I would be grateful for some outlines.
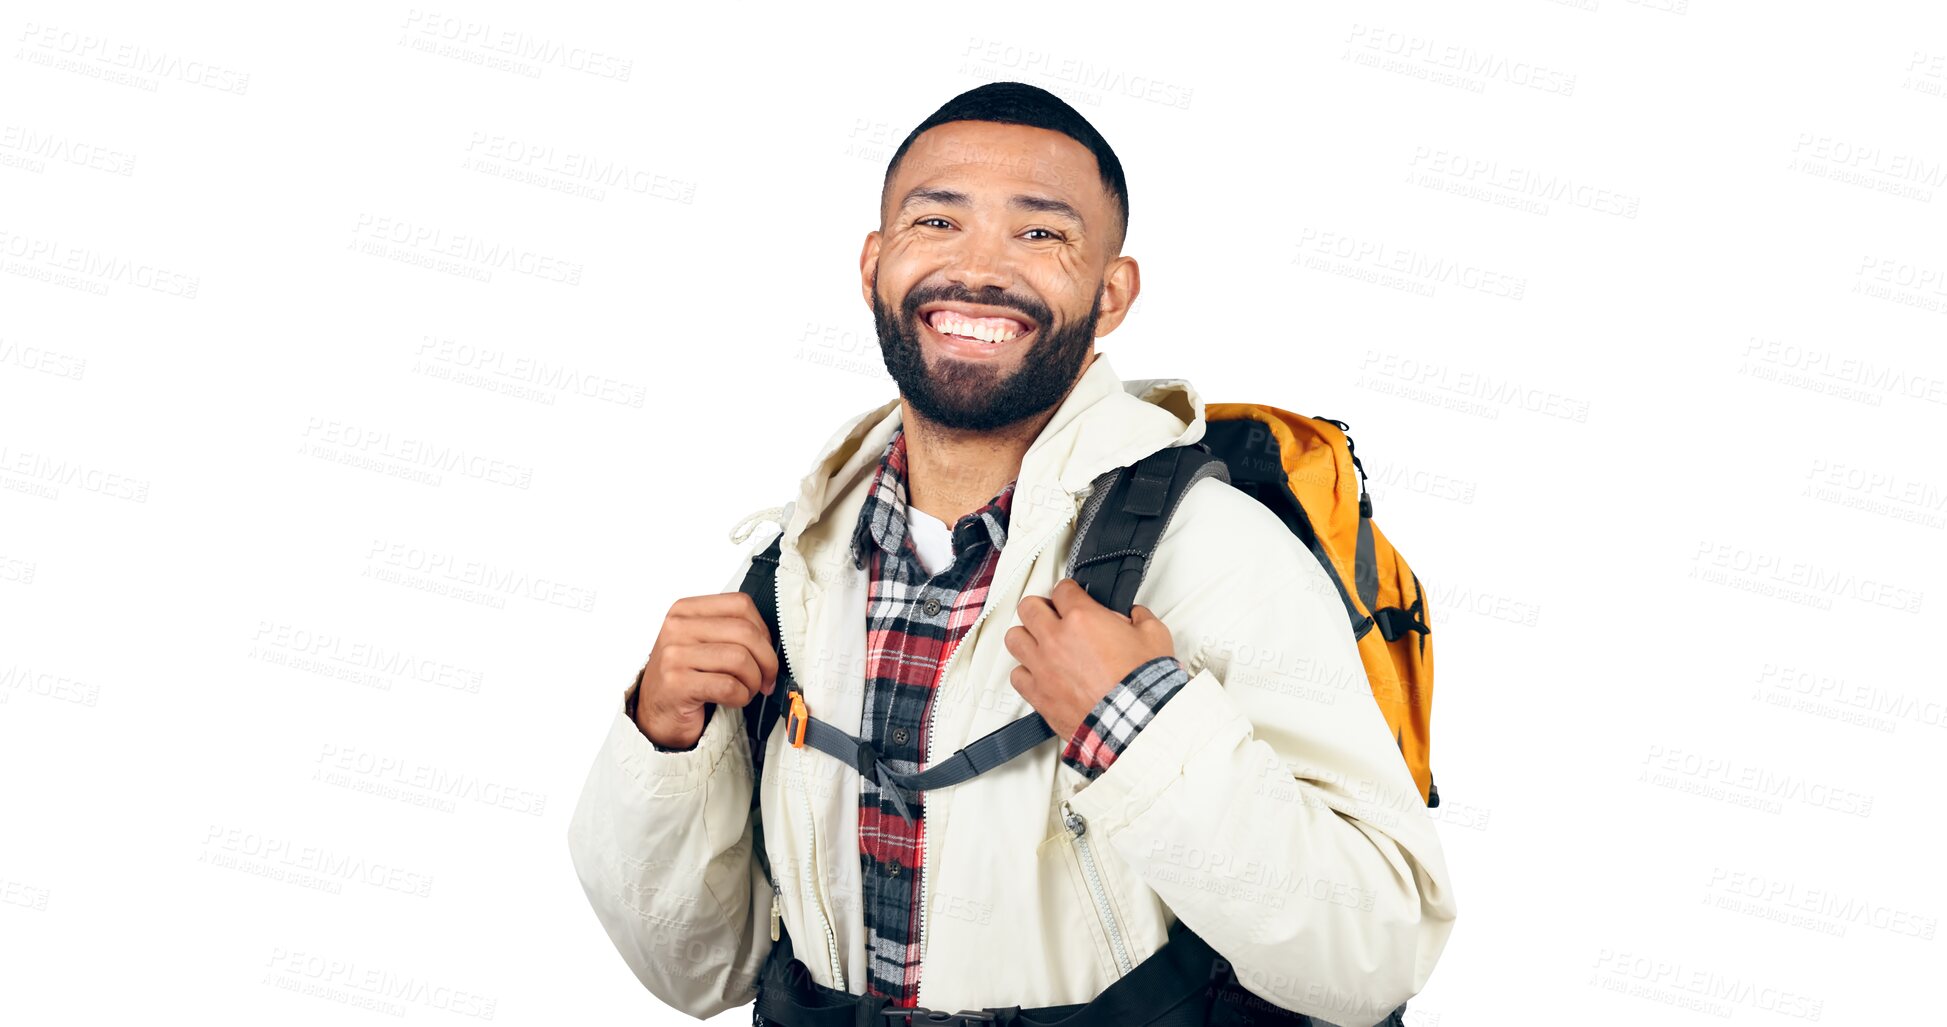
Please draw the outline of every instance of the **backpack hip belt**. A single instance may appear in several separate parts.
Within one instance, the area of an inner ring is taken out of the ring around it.
[[[1328,1027],[1325,1022],[1275,1006],[1242,988],[1229,964],[1181,921],[1172,924],[1168,942],[1088,1003],[1038,1007],[998,1006],[949,1012],[913,1007],[892,1007],[884,996],[851,994],[814,983],[804,963],[794,957],[788,932],[780,932],[760,977],[753,1023],[762,1027],[919,1027],[933,1025],[997,1027]],[[1404,1024],[1404,1004],[1379,1027]]]

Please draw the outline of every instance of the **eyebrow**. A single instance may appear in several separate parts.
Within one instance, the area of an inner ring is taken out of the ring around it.
[[[1055,198],[1028,194],[1017,194],[1009,198],[1008,205],[1011,209],[1048,214],[1070,220],[1079,226],[1086,227],[1085,220],[1076,208],[1064,201]],[[917,204],[930,203],[953,206],[971,206],[971,201],[967,194],[956,190],[941,188],[920,188],[908,193],[897,210],[901,212]]]

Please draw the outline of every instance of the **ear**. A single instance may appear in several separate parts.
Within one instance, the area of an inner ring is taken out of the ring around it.
[[[873,230],[867,234],[860,260],[860,265],[862,296],[869,312],[873,306],[873,294],[876,287],[876,274],[881,237],[879,230]]]
[[[1098,305],[1097,338],[1110,334],[1124,319],[1140,294],[1140,268],[1133,257],[1119,256],[1112,260],[1105,273],[1102,294]]]

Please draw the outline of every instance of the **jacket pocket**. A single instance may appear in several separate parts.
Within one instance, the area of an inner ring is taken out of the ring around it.
[[[833,908],[820,865],[812,797],[813,774],[807,763],[808,753],[780,745],[771,755],[778,758],[779,798],[783,817],[788,818],[789,832],[777,836],[785,858],[781,863],[776,860],[778,844],[770,844],[773,830],[766,821],[767,848],[772,849],[772,869],[780,884],[777,898],[785,900],[783,885],[788,883],[796,894],[798,908],[809,922],[792,933],[794,955],[810,968],[822,968],[822,973],[814,971],[814,980],[840,991],[848,990],[833,922]],[[765,780],[772,779],[772,765],[767,757]],[[781,910],[791,906],[788,900],[780,902]]]
[[[1101,940],[1115,979],[1132,971],[1135,964],[1131,943],[1113,900],[1107,862],[1116,858],[1115,854],[1089,835],[1087,820],[1064,800],[1058,809],[1071,866],[1071,879],[1078,885],[1080,901],[1093,911],[1101,933]]]

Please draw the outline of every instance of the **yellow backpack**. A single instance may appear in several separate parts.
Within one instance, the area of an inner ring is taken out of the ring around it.
[[[1190,446],[1166,448],[1127,467],[1105,473],[1084,507],[1070,573],[1097,601],[1126,615],[1155,546],[1182,494],[1200,477],[1219,476],[1272,509],[1320,561],[1342,598],[1371,689],[1426,805],[1440,805],[1430,766],[1430,724],[1433,667],[1427,601],[1417,576],[1374,522],[1364,472],[1342,421],[1300,415],[1261,403],[1218,403],[1205,406],[1206,430],[1202,440]]]

